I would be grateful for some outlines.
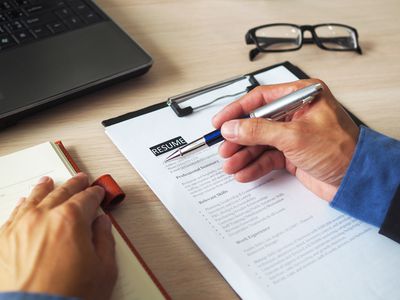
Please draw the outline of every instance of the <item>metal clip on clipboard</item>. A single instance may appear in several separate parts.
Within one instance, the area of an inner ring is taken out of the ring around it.
[[[224,98],[237,96],[244,93],[247,93],[259,85],[258,81],[256,79],[253,75],[249,74],[250,75],[241,75],[196,89],[168,98],[167,103],[174,111],[178,117],[182,117],[187,116],[193,113],[194,111],[202,109],[207,106],[212,104]],[[189,106],[183,108],[178,105],[184,102],[197,96],[228,86],[239,81],[244,79],[249,79],[250,85],[246,89],[233,94],[221,96],[206,103],[195,107]]]

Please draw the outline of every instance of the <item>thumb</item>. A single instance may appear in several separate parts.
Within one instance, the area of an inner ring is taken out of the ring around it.
[[[226,140],[241,145],[267,145],[272,146],[282,151],[284,139],[289,130],[286,122],[281,122],[273,121],[261,118],[255,118],[253,119],[241,119],[228,121],[223,124],[221,128],[221,133]]]
[[[112,229],[111,222],[107,215],[101,215],[96,218],[93,224],[93,241],[96,252],[100,260],[104,265],[107,269],[107,271],[112,272],[116,270],[115,245],[114,237],[113,237],[111,229]]]

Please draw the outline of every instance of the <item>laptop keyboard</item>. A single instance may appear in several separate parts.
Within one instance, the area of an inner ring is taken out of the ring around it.
[[[22,45],[54,35],[84,27],[101,21],[105,18],[87,3],[90,1],[78,0],[0,0],[0,51]]]

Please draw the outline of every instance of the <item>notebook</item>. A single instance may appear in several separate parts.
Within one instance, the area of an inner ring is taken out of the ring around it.
[[[27,196],[32,188],[42,176],[50,176],[54,181],[56,186],[64,182],[78,172],[79,169],[61,143],[46,142],[42,144],[7,155],[0,158],[0,223],[3,224],[8,218],[20,197]],[[112,230],[116,243],[116,256],[119,273],[118,279],[112,295],[112,300],[169,299],[168,295],[146,265],[137,251],[127,238],[118,224],[109,212],[107,212],[107,206],[102,205],[103,211],[107,213],[113,223]],[[107,191],[113,188],[105,186]],[[106,180],[106,185],[111,183]]]

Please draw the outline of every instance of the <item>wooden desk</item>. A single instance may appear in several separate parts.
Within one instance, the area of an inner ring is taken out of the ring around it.
[[[114,214],[162,284],[174,299],[237,299],[236,295],[207,259],[175,221],[135,171],[105,135],[100,121],[165,100],[169,96],[203,85],[287,60],[297,65],[310,75],[325,80],[340,101],[371,127],[400,140],[400,27],[399,23],[400,2],[396,0],[377,1],[373,0],[299,1],[240,1],[114,0],[97,0],[100,5],[153,56],[155,64],[148,74],[35,115],[0,133],[0,155],[50,140],[62,139],[82,168],[94,177],[109,172],[116,178],[128,195],[127,200]],[[358,29],[364,54],[327,52],[311,45],[304,46],[300,51],[262,55],[253,63],[248,60],[249,47],[244,44],[244,34],[249,28],[263,24],[283,21],[298,24],[314,24],[332,21],[353,26]]]

